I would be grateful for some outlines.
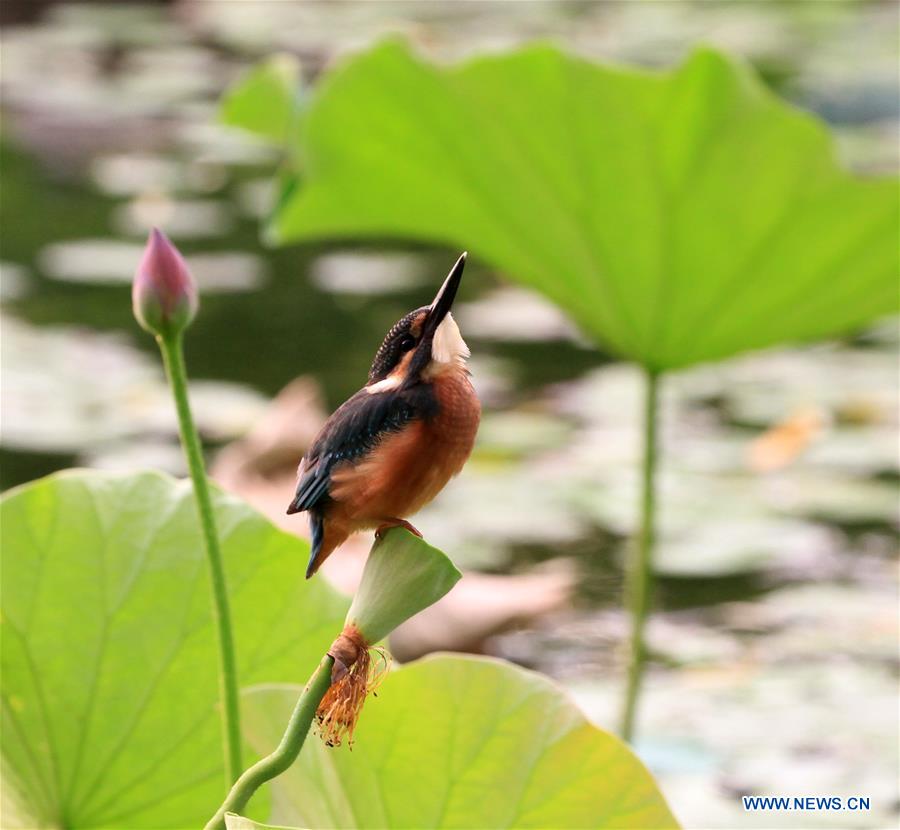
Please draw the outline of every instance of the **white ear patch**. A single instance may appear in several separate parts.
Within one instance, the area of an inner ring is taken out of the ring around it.
[[[447,313],[435,332],[432,345],[432,361],[442,364],[457,364],[462,362],[470,356],[470,351],[460,333],[458,326],[450,313]]]
[[[393,391],[399,387],[402,381],[402,375],[393,372],[391,375],[375,383],[364,387],[368,394],[377,394],[383,392]]]

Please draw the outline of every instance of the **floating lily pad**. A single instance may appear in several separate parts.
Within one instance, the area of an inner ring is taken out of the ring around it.
[[[135,263],[139,262],[143,251],[143,245],[106,239],[84,239],[67,242],[53,243],[42,249],[39,260],[41,269],[52,278],[68,282],[130,285],[134,277]],[[192,254],[185,257],[202,293],[221,291],[243,291],[257,287],[264,281],[266,272],[262,259],[256,254],[238,251],[219,251]]]
[[[821,565],[835,555],[836,541],[823,529],[809,523],[760,517],[743,521],[734,517],[718,519],[710,517],[706,522],[697,526],[691,534],[679,537],[664,538],[657,551],[653,566],[656,572],[670,576],[712,576],[761,571],[811,575],[822,570]]]
[[[52,243],[44,248],[39,255],[39,264],[42,271],[52,278],[68,282],[130,284],[134,276],[135,263],[140,261],[144,246],[137,243],[122,242],[110,239],[98,238]]]
[[[30,286],[30,279],[28,271],[24,266],[9,262],[0,262],[0,300],[13,300],[21,298],[28,293]]]
[[[160,433],[177,436],[177,424],[170,393],[157,360],[137,350],[120,336],[63,327],[34,327],[8,316],[3,316],[4,392],[2,398],[3,444],[15,448],[57,452],[99,452],[103,446],[126,437]],[[197,425],[203,434],[221,441],[242,436],[265,408],[266,399],[246,387],[217,381],[197,381],[191,384],[191,398]]]
[[[91,167],[91,174],[95,183],[101,191],[112,196],[129,196],[151,191],[170,191],[178,188],[180,168],[177,162],[163,156],[137,153],[103,155],[93,161]]]
[[[346,252],[336,252],[316,257],[311,268],[311,277],[318,287],[328,292],[346,294],[375,295],[400,291],[419,285],[429,276],[421,258],[414,255]]]
[[[174,199],[158,189],[145,193],[116,209],[113,214],[112,225],[117,232],[130,236],[145,236],[153,226],[165,228],[167,235],[176,240],[222,236],[233,228],[234,223],[230,208],[223,202],[210,199]]]
[[[464,330],[478,332],[480,340],[539,341],[562,339],[585,344],[586,340],[560,309],[535,292],[513,287],[503,287],[476,301],[462,304],[454,312]]]
[[[483,416],[479,427],[476,452],[479,460],[483,461],[488,458],[521,458],[543,451],[565,446],[573,430],[572,425],[559,418],[538,411],[512,410],[507,412],[487,413]]]

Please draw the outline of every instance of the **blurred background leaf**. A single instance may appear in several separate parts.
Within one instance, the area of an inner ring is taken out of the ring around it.
[[[389,675],[358,725],[353,750],[327,748],[319,741],[307,741],[296,764],[272,785],[272,822],[307,828],[453,827],[458,828],[669,828],[678,826],[646,768],[621,741],[590,724],[573,703],[547,678],[498,661],[454,655],[438,655],[403,667]],[[255,748],[261,752],[276,743],[296,699],[298,688],[262,688],[248,693],[246,727]]]
[[[274,215],[270,229],[281,242],[336,237],[394,237],[435,241],[467,248],[508,275],[542,291],[570,314],[595,340],[658,371],[721,358],[739,351],[844,332],[896,309],[898,191],[894,180],[861,180],[837,167],[828,133],[817,120],[784,104],[762,86],[750,68],[710,50],[698,49],[675,71],[657,74],[598,65],[543,45],[442,68],[418,58],[401,42],[389,41],[353,59],[324,77],[307,112],[299,148],[304,160],[304,182]]]
[[[220,107],[220,118],[225,124],[243,129],[278,144],[284,144],[293,139],[299,110],[300,94],[300,68],[295,56],[288,54],[276,54],[250,69],[243,78],[224,95]]]
[[[214,635],[202,548],[190,484],[156,474],[123,475],[77,472],[56,475],[10,492],[2,501],[3,735],[4,783],[20,807],[22,826],[159,828],[201,826],[221,799],[224,777],[221,760]],[[241,682],[304,682],[341,627],[349,602],[322,580],[303,580],[308,544],[282,532],[234,497],[218,496],[217,515],[229,581]]]

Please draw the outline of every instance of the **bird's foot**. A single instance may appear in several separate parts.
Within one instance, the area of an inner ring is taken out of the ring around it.
[[[386,531],[394,527],[401,527],[409,531],[420,538],[423,538],[423,534],[409,522],[403,519],[396,518],[392,518],[380,525],[375,532],[376,539],[381,539]]]

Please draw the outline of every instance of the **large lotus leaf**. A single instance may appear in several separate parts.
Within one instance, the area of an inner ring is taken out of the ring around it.
[[[20,827],[162,828],[203,826],[225,793],[218,707],[217,658],[206,563],[190,486],[156,474],[123,475],[71,472],[52,476],[9,493],[2,499],[3,731],[2,751],[4,786],[10,785]],[[216,510],[229,582],[241,682],[304,682],[341,627],[349,603],[320,580],[304,580],[309,545],[278,530],[245,504],[223,494],[216,494]]]
[[[590,724],[577,708],[549,679],[500,661],[461,656],[440,655],[410,664],[390,674],[374,699],[368,702],[358,725],[352,750],[326,748],[320,740],[308,740],[293,768],[272,783],[273,823],[308,828],[605,828],[666,828],[678,826],[646,768],[621,741]],[[246,727],[255,748],[263,753],[277,744],[300,689],[264,687],[248,693]],[[230,827],[253,827],[232,817]]]
[[[545,292],[601,343],[657,370],[679,367],[785,341],[815,338],[845,331],[898,308],[898,193],[895,181],[858,179],[838,167],[828,133],[819,121],[772,96],[748,67],[707,49],[699,50],[672,72],[656,73],[598,65],[543,44],[443,68],[418,59],[402,43],[387,42],[337,68],[321,81],[301,129],[302,181],[275,213],[271,230],[279,240],[372,236],[431,240],[470,250],[508,275]]]

